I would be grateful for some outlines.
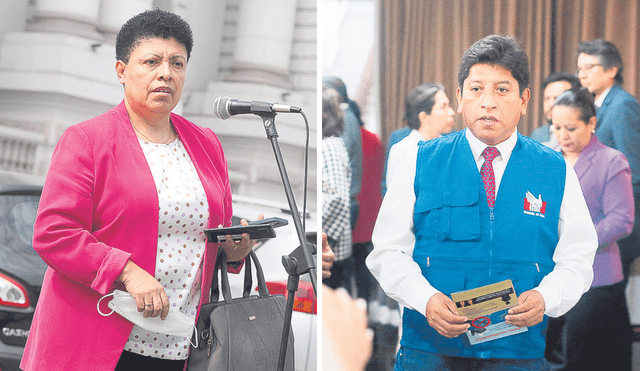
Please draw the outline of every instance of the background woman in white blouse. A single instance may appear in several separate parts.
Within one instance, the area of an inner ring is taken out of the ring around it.
[[[207,243],[203,229],[231,225],[231,192],[226,163],[219,140],[211,130],[202,128],[171,112],[180,99],[193,42],[190,26],[177,15],[157,9],[139,14],[128,21],[119,32],[116,43],[116,73],[124,89],[124,102],[100,116],[69,128],[60,139],[53,156],[40,203],[34,234],[34,247],[48,266],[21,366],[25,370],[182,370],[189,352],[189,339],[143,330],[118,314],[103,318],[96,309],[98,299],[116,289],[125,290],[133,296],[141,316],[166,318],[170,308],[179,311],[195,321],[201,304],[208,302],[213,269],[219,245]],[[227,241],[222,244],[231,262],[242,260],[253,246],[246,233],[240,242]]]
[[[403,161],[405,155],[418,145],[419,141],[427,141],[449,133],[453,130],[455,113],[451,106],[443,85],[436,83],[426,83],[413,88],[407,95],[405,102],[405,111],[403,119],[411,130],[408,136],[390,147],[387,160],[385,177],[382,184],[383,194],[386,193],[387,186],[392,182],[398,169]]]

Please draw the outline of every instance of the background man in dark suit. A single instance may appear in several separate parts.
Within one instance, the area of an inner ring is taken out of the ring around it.
[[[602,39],[598,39],[591,41],[584,41],[578,46],[577,75],[582,85],[595,95],[595,101],[597,121],[596,135],[599,141],[608,146],[620,150],[626,157],[631,167],[635,206],[635,222],[633,231],[629,237],[620,240],[619,244],[624,276],[628,280],[629,269],[636,257],[640,256],[640,145],[640,104],[637,99],[622,88],[623,78],[623,62],[619,51],[615,45]]]
[[[557,96],[568,89],[580,87],[581,84],[579,80],[576,76],[566,72],[554,72],[546,78],[542,85],[543,91],[543,123],[535,130],[531,133],[531,138],[536,140],[542,143],[547,142],[551,142],[550,147],[553,147],[557,142],[551,130],[551,109]]]

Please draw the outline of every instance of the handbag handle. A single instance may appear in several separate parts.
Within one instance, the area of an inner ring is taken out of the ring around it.
[[[226,254],[223,248],[220,248],[219,251],[213,274],[213,279],[211,289],[211,302],[215,303],[219,302],[218,270],[221,270],[221,281],[223,297],[224,301],[231,304],[233,300],[230,289],[227,270],[221,267],[226,267]],[[245,257],[245,267],[244,288],[243,297],[247,297],[251,289],[253,282],[251,270],[251,259],[253,262],[256,267],[256,274],[258,286],[258,292],[260,297],[267,297],[269,294],[263,272],[262,268],[253,250],[251,250],[249,254]]]
[[[251,293],[252,285],[252,278],[251,259],[249,258],[250,259],[245,259],[244,268],[244,273],[245,271],[244,278],[244,284],[243,297],[249,297]]]
[[[245,259],[245,268],[243,297],[249,297],[251,292],[252,280],[251,259]],[[217,277],[218,268],[218,264],[216,263],[215,269],[215,273],[216,281],[212,282],[212,293],[214,289],[215,291],[216,299],[219,295]],[[224,250],[220,248],[217,259],[219,260]],[[216,285],[213,287],[213,283]]]

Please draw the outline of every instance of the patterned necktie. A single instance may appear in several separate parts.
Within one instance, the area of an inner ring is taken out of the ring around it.
[[[495,204],[495,192],[496,188],[495,177],[492,162],[499,154],[498,148],[493,147],[487,147],[482,153],[485,160],[481,168],[481,176],[484,184],[488,206],[491,208],[493,208]]]

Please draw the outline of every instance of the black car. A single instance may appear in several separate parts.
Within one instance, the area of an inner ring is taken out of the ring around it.
[[[18,371],[21,359],[41,287],[45,271],[47,266],[36,253],[32,246],[33,227],[42,187],[29,185],[0,183],[0,371]]]

